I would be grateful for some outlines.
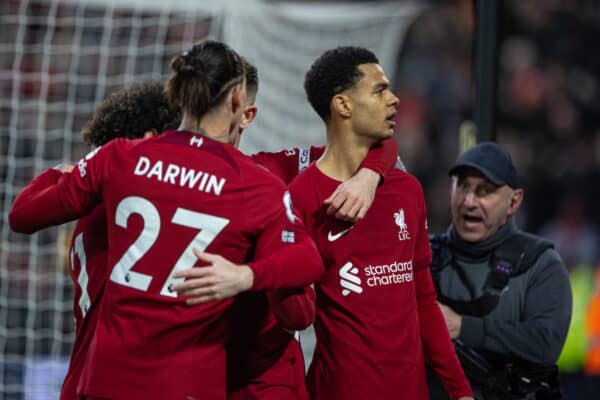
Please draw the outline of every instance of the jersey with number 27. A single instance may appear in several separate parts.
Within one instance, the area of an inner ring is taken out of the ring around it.
[[[226,255],[233,263],[243,263],[254,257],[258,259],[294,242],[294,238],[307,234],[293,216],[284,184],[232,147],[190,132],[174,131],[152,138],[133,141],[116,139],[82,159],[72,173],[61,176],[53,190],[42,194],[37,200],[53,205],[35,218],[35,224],[42,226],[61,223],[87,214],[102,201],[105,205],[108,240],[107,280],[99,310],[98,323],[88,352],[78,393],[92,397],[161,399],[168,398],[225,399],[225,359],[224,342],[228,324],[226,316],[231,300],[208,303],[191,307],[169,289],[176,280],[171,276],[175,271],[192,267],[198,262],[191,248]]]

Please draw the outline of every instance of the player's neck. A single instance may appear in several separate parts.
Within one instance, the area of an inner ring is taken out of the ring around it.
[[[316,165],[322,173],[330,177],[341,181],[345,181],[354,175],[360,167],[360,165],[366,156],[370,148],[369,143],[364,143],[355,135],[350,132],[344,132],[341,130],[337,130],[330,126],[327,127],[327,143],[325,151],[322,157],[317,161]]]
[[[222,115],[210,113],[199,120],[195,117],[185,114],[184,115],[178,130],[183,130],[198,133],[211,138],[220,142],[228,143],[230,125],[228,120],[224,119]]]

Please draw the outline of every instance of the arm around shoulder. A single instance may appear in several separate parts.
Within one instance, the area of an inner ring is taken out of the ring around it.
[[[9,224],[12,230],[16,232],[30,234],[35,232],[40,229],[36,221],[40,220],[37,217],[39,213],[44,212],[45,207],[41,207],[43,204],[43,200],[47,190],[55,185],[63,174],[62,172],[53,168],[45,171],[38,176],[31,182],[18,194],[13,203],[9,212]]]

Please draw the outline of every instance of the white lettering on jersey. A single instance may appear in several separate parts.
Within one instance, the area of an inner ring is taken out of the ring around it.
[[[367,285],[370,287],[385,286],[394,284],[398,284],[410,282],[413,280],[413,270],[412,259],[404,262],[396,261],[389,264],[375,265],[370,265],[364,268],[365,276],[367,276]]]
[[[150,177],[156,176],[158,180],[162,180],[162,160],[161,162],[160,160],[156,162],[150,171],[147,176],[147,178],[152,178]]]
[[[187,185],[190,189],[193,187],[203,174],[201,171],[197,172],[191,169],[187,170],[184,166],[181,169],[180,181],[179,185],[183,187]]]
[[[214,194],[218,196],[222,193],[226,180],[225,178],[216,176],[207,172],[199,171],[170,163],[165,168],[162,160],[158,160],[153,164],[149,158],[140,155],[133,174],[139,176],[144,176],[149,179],[155,179],[162,182],[192,189],[195,187],[200,191]]]
[[[310,162],[310,149],[308,148],[301,148],[303,149],[299,149],[299,166],[298,171],[301,172],[309,166]]]
[[[134,171],[134,175],[142,175],[146,174],[150,166],[150,160],[147,158],[143,156],[139,158],[138,162]]]
[[[78,302],[83,318],[84,318],[89,310],[91,303],[88,291],[88,283],[89,279],[86,264],[87,257],[85,252],[83,234],[81,232],[75,239],[73,248],[71,254],[71,265],[73,269],[75,265],[74,260],[75,256],[79,259],[80,269],[77,282],[80,286],[81,290],[81,296]]]
[[[81,159],[78,163],[78,169],[80,173],[81,178],[85,177],[86,173],[87,162],[83,159]]]
[[[179,166],[173,164],[169,164],[166,171],[164,176],[163,181],[172,184],[176,184],[175,178],[176,178],[180,171],[180,170]]]
[[[95,156],[101,148],[103,146],[99,146],[90,152],[83,158],[78,162],[77,166],[80,173],[81,178],[85,177],[86,175],[87,160],[89,160]]]
[[[86,159],[84,160],[89,160],[95,156],[101,148],[103,146],[100,146],[91,151],[84,157]]]

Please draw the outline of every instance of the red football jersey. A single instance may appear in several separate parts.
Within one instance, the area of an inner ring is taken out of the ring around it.
[[[232,400],[252,398],[290,400],[307,399],[304,379],[304,365],[302,353],[299,343],[288,331],[281,329],[271,311],[277,305],[272,303],[270,308],[263,293],[248,293],[238,297],[234,309],[234,317],[235,331],[247,332],[245,336],[235,335],[228,348],[228,374],[229,398]],[[312,146],[308,148],[299,148],[289,149],[278,152],[261,152],[251,156],[254,161],[264,167],[287,183],[291,181],[312,163],[320,158],[325,150],[324,146],[318,147]],[[371,169],[384,176],[395,165],[397,157],[397,142],[393,139],[389,139],[371,149],[361,166]],[[314,309],[308,310],[314,303],[305,298],[303,303],[291,310],[286,310],[286,314],[314,315]]]
[[[224,340],[228,326],[226,312],[232,300],[218,301],[190,307],[170,290],[173,272],[194,266],[196,262],[192,247],[223,255],[235,263],[243,263],[252,256],[259,259],[275,253],[280,256],[249,264],[255,273],[254,289],[306,285],[320,276],[322,267],[314,246],[294,216],[289,198],[282,183],[231,146],[190,132],[172,131],[153,138],[131,141],[116,139],[82,159],[72,173],[61,175],[56,185],[31,198],[17,197],[9,215],[12,229],[29,232],[84,216],[102,201],[105,205],[108,236],[108,277],[99,311],[98,321],[77,393],[94,397],[159,399],[176,398],[225,399],[225,363]]]
[[[74,314],[76,326],[76,335],[71,354],[70,362],[61,392],[60,400],[77,400],[77,387],[96,326],[99,313],[99,304],[107,276],[107,253],[108,247],[106,227],[106,217],[104,205],[99,205],[90,214],[79,219],[74,229],[69,252],[69,271],[75,287],[74,300]]]
[[[78,383],[98,317],[98,304],[105,281],[107,248],[106,225],[104,207],[99,205],[91,214],[80,219],[74,229],[69,251],[69,271],[75,287],[73,311],[75,322],[76,333],[69,364],[60,395],[60,400],[78,400],[76,391]],[[37,195],[42,191],[55,185],[62,174],[59,170],[49,169],[41,174],[22,190],[20,197],[26,199]]]
[[[308,389],[312,399],[391,399],[400,397],[407,400],[428,398],[424,367],[424,358],[420,319],[420,309],[428,309],[421,300],[435,305],[435,295],[428,267],[432,259],[426,225],[426,210],[421,186],[413,176],[397,169],[390,171],[382,185],[378,188],[374,202],[364,218],[353,225],[326,215],[323,202],[340,183],[324,174],[313,164],[292,182],[290,189],[294,203],[309,232],[315,240],[326,267],[326,275],[316,284],[317,302],[317,314],[314,326],[317,338],[316,349],[307,379]],[[454,352],[447,334],[441,331],[435,337],[450,354]],[[427,314],[427,318],[443,318],[438,310],[437,314]],[[454,355],[453,367],[460,367]]]

